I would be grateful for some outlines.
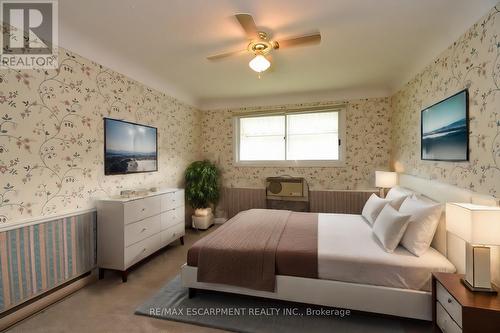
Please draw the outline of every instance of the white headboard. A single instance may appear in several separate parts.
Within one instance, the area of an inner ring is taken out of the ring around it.
[[[435,201],[443,203],[452,202],[473,203],[483,205],[494,206],[498,206],[498,200],[491,196],[477,193],[451,185],[406,174],[399,174],[399,185],[424,195]],[[465,273],[465,242],[454,235],[446,231],[446,224],[444,216],[441,220],[432,243],[432,246],[446,256],[456,267],[458,273]],[[492,258],[493,262],[492,269],[494,280],[500,281],[500,261],[498,257],[498,248],[492,249]]]

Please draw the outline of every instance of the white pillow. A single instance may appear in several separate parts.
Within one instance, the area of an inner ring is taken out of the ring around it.
[[[387,194],[385,198],[391,200],[391,204],[397,211],[406,198],[416,194],[412,191],[404,188],[402,187],[396,186],[392,188],[391,188]]]
[[[362,212],[362,216],[372,225],[386,204],[390,203],[390,200],[384,199],[382,199],[375,194],[372,194],[367,201],[364,206]]]
[[[402,196],[409,196],[417,194],[413,191],[409,189],[399,186],[394,186],[396,187],[392,187],[387,194],[386,198],[394,199]]]
[[[423,203],[427,205],[439,205],[439,203],[428,197],[422,194],[415,194],[411,197],[414,198],[412,199],[419,200]]]
[[[426,252],[430,246],[438,225],[444,207],[438,203],[434,204],[428,201],[424,201],[416,197],[409,197],[404,201],[399,210],[400,213],[405,214],[411,214],[410,221],[401,242],[405,248],[416,256],[420,256]]]
[[[381,243],[387,252],[392,253],[401,241],[409,222],[411,215],[404,215],[393,208],[392,206],[388,204],[382,209],[373,226],[373,232]]]

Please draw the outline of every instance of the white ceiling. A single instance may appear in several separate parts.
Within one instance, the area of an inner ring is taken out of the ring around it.
[[[386,96],[399,88],[455,40],[496,4],[496,0],[236,0],[59,0],[59,39],[61,46],[189,103],[204,108],[302,102],[329,99]],[[320,30],[322,35],[321,45],[279,50],[273,53],[273,69],[261,79],[248,67],[249,54],[213,63],[206,60],[206,56],[221,52],[246,48],[245,35],[234,17],[234,13],[251,13],[258,27],[270,33],[277,39]]]

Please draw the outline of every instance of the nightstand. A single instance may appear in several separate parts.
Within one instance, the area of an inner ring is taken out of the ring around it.
[[[444,333],[453,332],[461,332],[465,333],[478,332],[484,333],[491,332],[500,332],[500,295],[478,292],[472,292],[462,284],[460,279],[464,276],[460,274],[440,273],[432,273],[432,297],[433,323],[439,327]]]

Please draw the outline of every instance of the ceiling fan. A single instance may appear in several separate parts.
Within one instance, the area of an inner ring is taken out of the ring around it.
[[[266,57],[271,51],[296,46],[317,44],[321,42],[321,36],[319,32],[307,35],[294,37],[281,40],[271,40],[266,32],[258,30],[253,18],[250,14],[236,14],[235,16],[245,32],[250,41],[246,49],[223,53],[207,57],[208,60],[214,61],[223,59],[229,57],[249,53],[256,56],[248,63],[250,68],[260,74],[265,71],[270,67],[271,63]]]

